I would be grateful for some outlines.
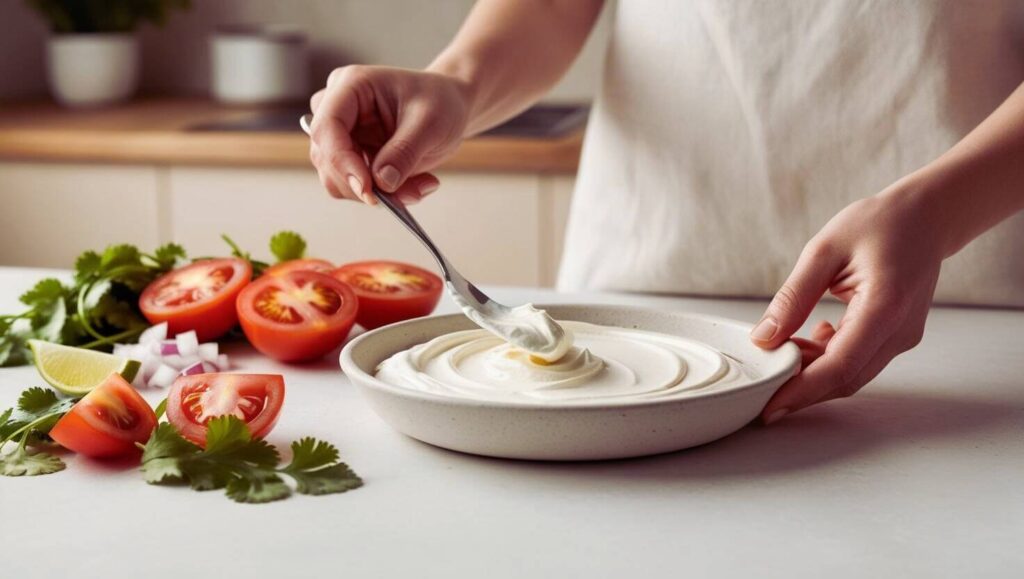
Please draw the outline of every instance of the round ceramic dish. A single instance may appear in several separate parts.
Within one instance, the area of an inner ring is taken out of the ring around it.
[[[481,401],[442,396],[390,385],[374,377],[377,366],[391,355],[446,333],[474,328],[474,324],[461,314],[415,319],[379,328],[356,337],[341,352],[341,368],[364,395],[376,413],[397,431],[419,440],[448,449],[475,454],[507,458],[545,460],[593,460],[632,457],[669,452],[703,444],[733,433],[754,419],[777,389],[797,371],[801,354],[792,342],[770,352],[757,349],[749,340],[750,325],[722,318],[617,306],[559,305],[543,307],[556,319],[641,329],[699,340],[742,362],[757,378],[726,390],[705,393],[695,392],[684,397],[628,402],[599,402],[567,406]]]

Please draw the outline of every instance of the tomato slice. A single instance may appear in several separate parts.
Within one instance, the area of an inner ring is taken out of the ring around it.
[[[252,268],[248,261],[236,258],[225,258],[199,261],[167,273],[147,286],[140,297],[139,305],[142,312],[153,325],[167,321],[169,336],[195,329],[198,339],[203,342],[214,340],[231,330],[238,322],[235,304],[238,294],[251,280]]]
[[[357,320],[364,328],[371,329],[406,319],[428,315],[433,311],[439,301],[443,286],[441,278],[426,270],[406,263],[387,261],[367,261],[345,264],[331,274],[352,287],[359,300],[360,305]]]
[[[237,300],[238,315],[245,335],[256,349],[269,357],[286,362],[317,359],[339,346],[346,338],[355,322],[358,302],[352,289],[330,276],[310,271],[293,271],[282,275],[262,276],[244,289]]]
[[[225,415],[233,415],[247,423],[252,435],[259,438],[265,437],[277,422],[284,399],[285,389],[283,377],[278,375],[210,373],[182,376],[176,379],[168,396],[167,415],[169,422],[187,439],[201,446],[205,446],[207,426],[212,418]]]
[[[107,379],[78,402],[56,424],[48,434],[63,447],[83,455],[96,458],[104,458],[130,454],[137,451],[136,442],[143,443],[148,440],[158,421],[152,408],[119,374],[113,373]]]
[[[308,259],[296,259],[283,262],[274,265],[268,268],[264,271],[264,275],[280,275],[294,271],[314,271],[320,273],[329,274],[336,268],[331,262],[320,259],[306,258]]]

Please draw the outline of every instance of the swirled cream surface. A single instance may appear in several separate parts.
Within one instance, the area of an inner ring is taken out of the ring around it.
[[[468,330],[447,334],[393,355],[379,365],[376,376],[386,383],[415,390],[468,399],[561,404],[665,398],[720,389],[751,379],[753,375],[739,362],[702,343],[675,336],[639,330],[568,321],[560,323],[573,337],[573,345],[557,360],[549,362],[484,330]]]

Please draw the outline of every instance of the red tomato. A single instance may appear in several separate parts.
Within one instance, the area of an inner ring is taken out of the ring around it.
[[[326,274],[330,274],[335,269],[335,265],[325,260],[308,258],[306,259],[295,259],[279,263],[268,268],[264,271],[264,275],[281,275],[293,271],[313,271]]]
[[[199,261],[167,273],[147,286],[140,297],[140,310],[153,325],[167,321],[169,336],[194,329],[200,342],[212,341],[231,330],[238,322],[235,304],[238,293],[251,281],[252,269],[248,261],[236,258],[226,258]]]
[[[253,437],[261,438],[266,436],[276,424],[284,400],[285,388],[283,377],[278,375],[211,373],[182,376],[176,379],[168,396],[167,415],[169,422],[187,439],[201,446],[205,446],[207,425],[212,418],[225,415],[233,415],[246,422]]]
[[[237,303],[238,314],[245,335],[255,348],[269,357],[285,362],[318,359],[338,346],[345,340],[354,324],[358,301],[351,288],[329,276],[311,271],[295,271],[281,275],[261,277],[245,288],[239,296]]]
[[[61,446],[83,455],[96,458],[103,458],[124,455],[137,451],[136,442],[145,443],[158,423],[155,413],[146,401],[118,373],[113,373],[100,385],[90,392],[56,423],[49,434]]]
[[[442,293],[443,283],[437,275],[418,267],[400,262],[382,261],[366,261],[343,265],[332,273],[334,277],[351,286],[359,300],[357,322],[365,328],[371,329],[406,319],[428,315],[434,310]]]

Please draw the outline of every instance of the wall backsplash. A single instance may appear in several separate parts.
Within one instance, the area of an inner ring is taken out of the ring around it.
[[[424,67],[446,44],[456,31],[473,4],[473,0],[212,0],[194,0],[191,11],[174,14],[165,28],[145,27],[140,33],[143,54],[142,92],[152,94],[207,95],[209,83],[208,35],[219,25],[281,23],[299,26],[306,31],[311,41],[313,86],[322,86],[328,72],[336,66],[353,63],[373,63],[407,67]],[[20,0],[0,0],[0,101],[46,96],[47,92],[44,65],[44,41],[47,31],[41,20]],[[549,96],[547,100],[574,101],[589,100],[598,82],[609,22],[608,9],[577,63]]]

